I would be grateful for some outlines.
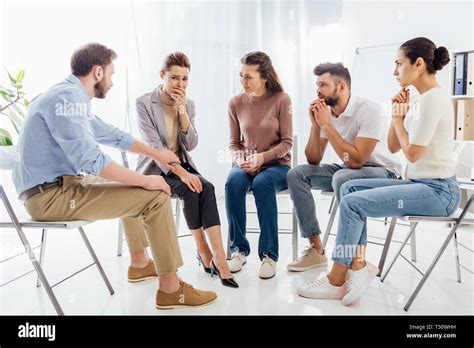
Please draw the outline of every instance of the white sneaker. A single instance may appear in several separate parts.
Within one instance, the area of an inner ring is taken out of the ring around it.
[[[343,298],[346,290],[345,283],[341,286],[335,286],[330,283],[328,278],[326,274],[322,274],[319,278],[305,283],[299,284],[297,287],[297,291],[298,295],[303,297],[317,299],[337,299],[339,300]]]
[[[232,255],[231,259],[228,263],[230,272],[233,273],[239,272],[246,263],[247,262],[247,258],[244,253],[237,250],[238,251],[233,252]]]
[[[378,273],[378,269],[372,264],[366,261],[366,266],[358,271],[349,270],[347,276],[347,291],[345,296],[343,297],[342,302],[345,306],[349,305],[355,301],[361,296]]]
[[[262,279],[269,279],[275,276],[276,272],[276,262],[270,258],[269,259],[268,255],[264,254],[264,258],[262,261],[259,271],[259,277]]]

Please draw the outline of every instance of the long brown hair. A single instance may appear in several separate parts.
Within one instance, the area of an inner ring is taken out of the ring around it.
[[[257,70],[259,73],[261,78],[267,80],[265,84],[267,90],[274,92],[284,92],[283,88],[279,78],[274,68],[271,60],[269,56],[263,52],[257,51],[246,54],[241,60],[241,63],[247,65],[259,65]]]

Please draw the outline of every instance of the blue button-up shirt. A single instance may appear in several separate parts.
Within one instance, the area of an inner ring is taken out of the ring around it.
[[[32,101],[26,118],[20,134],[17,156],[13,171],[13,180],[18,194],[39,184],[57,181],[60,176],[74,176],[84,173],[97,175],[113,160],[101,151],[99,144],[108,145],[125,151],[133,144],[134,138],[129,134],[124,132],[117,128],[106,123],[91,113],[90,98],[80,80],[75,75],[70,75],[67,79],[55,85]]]

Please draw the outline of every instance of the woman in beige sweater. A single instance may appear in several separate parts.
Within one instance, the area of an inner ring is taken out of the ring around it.
[[[238,272],[246,262],[246,258],[250,252],[249,242],[246,238],[246,193],[251,190],[255,198],[260,229],[258,253],[262,262],[259,273],[260,278],[269,279],[275,275],[278,258],[278,230],[276,192],[287,189],[286,174],[290,168],[292,141],[292,122],[290,97],[284,91],[270,59],[264,52],[251,52],[241,59],[240,77],[244,92],[233,98],[229,104],[230,143],[229,147],[233,157],[233,167],[228,176],[225,188],[225,198],[230,237],[233,254],[229,265],[231,272]]]

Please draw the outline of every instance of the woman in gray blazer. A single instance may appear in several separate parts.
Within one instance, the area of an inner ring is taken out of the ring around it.
[[[223,285],[231,287],[239,287],[229,270],[222,241],[220,223],[216,201],[214,186],[200,175],[189,153],[198,145],[198,135],[194,125],[195,115],[194,102],[186,97],[186,91],[190,69],[190,63],[188,58],[184,53],[177,52],[167,55],[159,74],[164,83],[151,92],[144,95],[137,99],[138,125],[142,138],[148,145],[158,149],[168,149],[176,153],[180,159],[180,163],[175,163],[171,169],[154,160],[141,156],[138,161],[137,171],[147,175],[162,175],[170,187],[172,196],[184,200],[183,211],[188,227],[192,232],[197,245],[197,257],[207,273],[219,275]],[[210,242],[210,248],[206,241],[204,230]]]

